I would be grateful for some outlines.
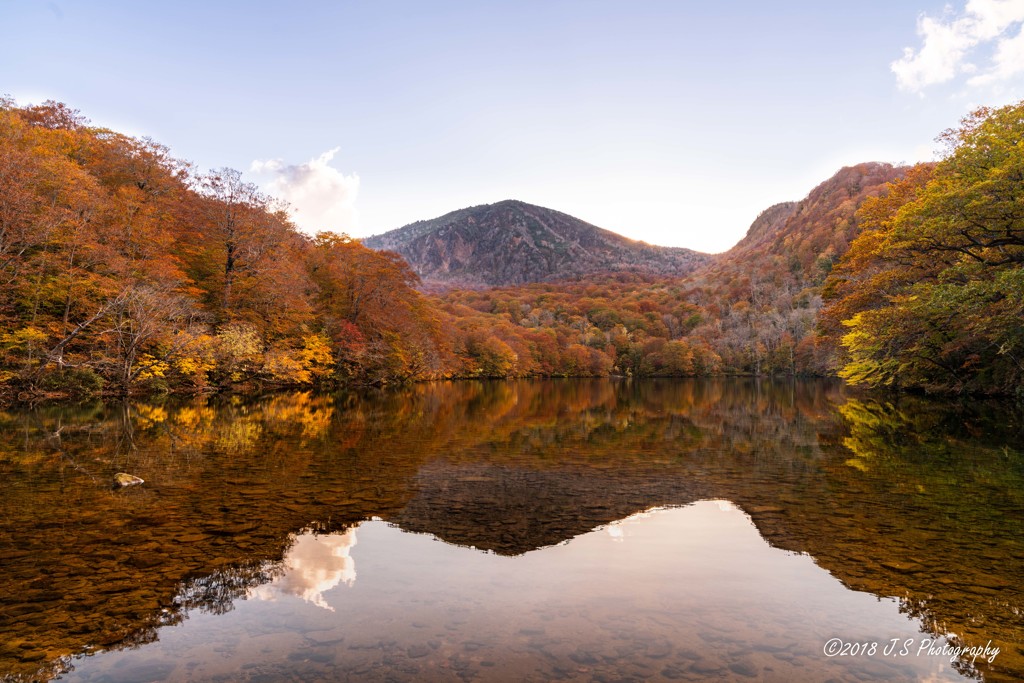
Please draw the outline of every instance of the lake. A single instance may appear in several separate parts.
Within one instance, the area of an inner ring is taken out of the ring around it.
[[[827,381],[603,380],[427,383],[399,389],[321,395],[305,393],[48,406],[0,412],[0,675],[4,681],[52,680],[141,683],[147,681],[894,681],[1019,680],[1024,674],[1024,439],[1020,414],[995,403],[872,398]],[[116,490],[110,486],[117,471],[138,475],[144,485]]]

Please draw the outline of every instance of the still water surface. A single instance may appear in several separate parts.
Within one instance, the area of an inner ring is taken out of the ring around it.
[[[12,681],[59,679],[71,681],[596,680],[877,681],[1016,680],[1024,675],[1024,472],[1020,417],[995,405],[956,406],[908,399],[896,404],[846,396],[836,384],[717,381],[593,381],[431,383],[398,391],[328,396],[285,394],[263,398],[47,407],[0,414],[0,676]],[[826,657],[826,643],[835,638],[851,646],[876,644],[872,654]],[[994,659],[928,652],[933,647],[991,647]],[[108,483],[119,470],[146,478],[142,487],[113,491]]]

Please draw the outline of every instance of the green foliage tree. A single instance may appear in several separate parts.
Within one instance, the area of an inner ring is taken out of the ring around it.
[[[1024,157],[1024,102],[997,109],[980,109],[939,138],[947,144],[948,155],[933,168],[923,168],[892,188],[889,196],[866,204],[861,213],[864,229],[825,286],[830,303],[823,320],[835,335],[837,321],[846,329],[840,336],[848,358],[839,374],[852,383],[874,386],[911,387],[944,392],[1020,393],[1024,374]]]

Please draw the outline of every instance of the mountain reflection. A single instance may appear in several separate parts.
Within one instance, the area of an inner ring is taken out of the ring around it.
[[[839,385],[822,381],[584,381],[432,383],[397,390],[320,396],[304,392],[249,399],[206,398],[112,405],[99,403],[0,413],[0,514],[0,674],[15,680],[46,679],[73,665],[74,654],[148,643],[193,612],[226,613],[248,596],[253,603],[296,598],[326,610],[337,609],[328,592],[355,579],[353,548],[359,523],[376,516],[402,529],[503,556],[521,556],[603,527],[605,537],[629,530],[619,521],[651,508],[680,506],[703,500],[728,500],[747,513],[770,545],[808,555],[849,588],[896,599],[932,633],[971,645],[990,639],[1003,650],[994,664],[962,662],[963,671],[996,680],[1003,675],[1024,675],[1024,599],[1019,579],[1024,573],[1024,461],[1019,414],[981,401],[964,406],[906,398],[897,403],[845,396]],[[116,471],[128,471],[147,480],[143,487],[113,492],[108,485]]]

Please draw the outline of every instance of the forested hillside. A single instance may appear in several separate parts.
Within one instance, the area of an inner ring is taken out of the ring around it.
[[[841,169],[831,178],[814,188],[803,201],[770,207],[753,224],[744,239],[691,278],[695,303],[708,311],[703,325],[694,330],[694,334],[716,345],[732,371],[755,373],[828,375],[835,371],[835,345],[818,335],[817,324],[822,304],[821,291],[824,281],[859,232],[861,217],[858,210],[866,200],[886,193],[889,183],[901,177],[909,169],[880,163],[867,163]]]
[[[662,254],[667,270],[647,268],[614,245],[632,242],[549,210],[509,201],[449,222],[488,223],[482,234],[511,245],[500,233],[500,220],[537,221],[536,239],[549,245],[553,227],[568,254],[603,254],[593,269],[563,269],[570,279],[424,295],[414,270],[395,252],[375,251],[341,234],[300,234],[284,208],[229,168],[202,174],[158,143],[91,126],[79,113],[57,102],[23,107],[0,101],[0,400],[97,392],[233,389],[258,386],[397,382],[447,377],[768,374],[840,374],[852,383],[953,392],[1019,393],[1024,365],[1024,105],[980,111],[945,137],[949,153],[939,164],[901,168],[875,163],[844,168],[800,201],[767,208],[733,250],[709,260],[682,249],[684,275],[672,270],[676,252]],[[488,282],[487,261],[471,261],[476,285]],[[438,226],[425,221],[415,238],[439,239]]]

